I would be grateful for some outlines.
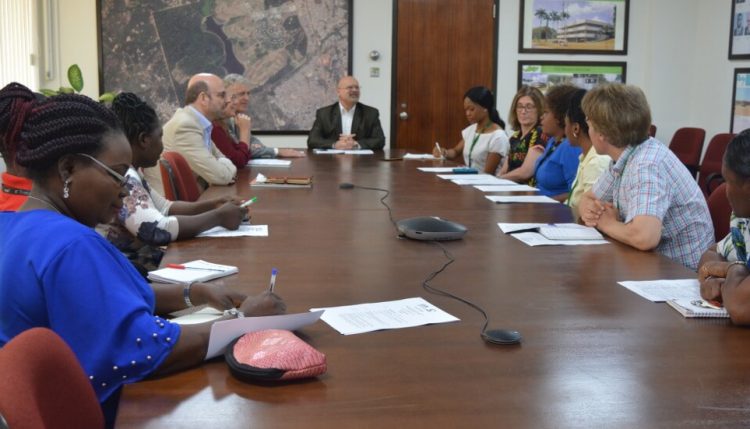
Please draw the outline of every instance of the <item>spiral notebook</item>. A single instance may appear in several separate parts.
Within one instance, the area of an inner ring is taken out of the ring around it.
[[[699,299],[675,299],[673,300],[667,300],[666,303],[687,318],[729,318],[729,315],[725,308],[715,308],[707,307],[703,300]]]
[[[202,282],[230,275],[238,272],[238,268],[235,266],[216,264],[201,260],[196,260],[182,264],[182,268],[162,268],[148,273],[148,278],[153,281],[165,283],[171,283],[190,284],[198,282]]]

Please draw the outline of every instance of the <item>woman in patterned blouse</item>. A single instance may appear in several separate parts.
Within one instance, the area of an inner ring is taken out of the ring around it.
[[[222,226],[228,229],[237,229],[247,213],[247,209],[239,207],[240,201],[229,197],[194,202],[170,201],[150,188],[140,172],[142,168],[156,166],[162,151],[162,128],[154,109],[132,93],[121,93],[114,99],[112,107],[121,122],[132,149],[132,164],[126,173],[128,194],[123,201],[123,206],[115,220],[111,224],[97,226],[97,230],[127,256],[141,272],[158,268],[163,252],[158,248],[178,239],[191,238],[204,231],[216,226]]]
[[[512,102],[508,118],[514,132],[510,137],[510,151],[499,173],[500,177],[518,182],[527,182],[534,174],[534,168],[537,159],[544,151],[548,138],[542,131],[540,120],[544,104],[544,95],[535,87],[523,86],[517,93]]]
[[[699,263],[698,275],[701,286],[701,294],[704,299],[723,303],[734,323],[741,325],[750,325],[750,259],[746,245],[750,240],[750,130],[745,130],[739,134],[729,143],[724,156],[722,174],[726,182],[726,194],[733,212],[730,222],[730,231],[728,235],[703,254]]]

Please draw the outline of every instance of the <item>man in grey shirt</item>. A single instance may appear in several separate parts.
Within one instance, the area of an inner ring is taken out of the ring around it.
[[[224,82],[227,92],[227,97],[233,99],[237,107],[237,114],[242,119],[230,118],[229,120],[228,129],[235,141],[240,141],[239,130],[237,126],[237,120],[247,120],[251,122],[251,118],[246,115],[248,109],[250,97],[250,84],[247,78],[238,74],[230,74],[224,77]],[[289,158],[296,157],[305,157],[305,152],[292,149],[267,147],[256,137],[250,133],[249,143],[251,158],[266,158],[285,157]]]

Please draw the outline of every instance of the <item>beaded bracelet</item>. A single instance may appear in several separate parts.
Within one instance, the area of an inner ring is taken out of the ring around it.
[[[734,261],[730,262],[727,268],[727,270],[733,266],[736,265],[741,265],[745,267],[747,267],[747,263],[744,261],[736,260],[738,261]]]

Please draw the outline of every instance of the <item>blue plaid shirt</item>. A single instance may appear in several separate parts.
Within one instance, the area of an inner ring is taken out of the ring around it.
[[[629,223],[637,216],[654,216],[662,222],[662,235],[659,243],[655,250],[696,271],[701,254],[713,244],[713,227],[705,199],[694,179],[686,168],[667,147],[657,140],[651,138],[639,145],[626,148],[618,160],[603,173],[593,188],[594,194],[603,201],[613,203],[624,223]]]

